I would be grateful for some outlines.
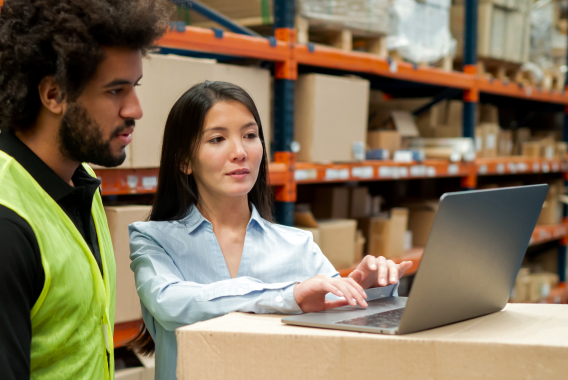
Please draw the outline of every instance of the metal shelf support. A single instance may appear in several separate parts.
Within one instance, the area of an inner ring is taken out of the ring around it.
[[[465,0],[464,18],[465,23],[463,72],[470,74],[475,74],[477,61],[477,32],[478,0]],[[475,125],[475,111],[479,96],[478,91],[474,89],[464,91],[463,124],[463,136],[473,138]]]
[[[274,34],[277,40],[287,42],[290,48],[288,58],[283,62],[276,62],[275,69],[274,94],[274,142],[275,160],[285,161],[289,169],[288,185],[276,190],[275,218],[278,223],[292,227],[294,219],[294,203],[296,199],[296,184],[294,180],[294,170],[295,158],[291,148],[294,136],[294,103],[295,81],[297,77],[297,64],[294,53],[295,39],[294,21],[295,13],[295,2],[287,0],[274,0]]]

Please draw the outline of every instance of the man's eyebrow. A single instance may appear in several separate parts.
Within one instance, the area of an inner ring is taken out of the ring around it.
[[[132,85],[138,83],[142,78],[142,76],[140,76],[140,78],[133,83],[129,80],[127,79],[123,79],[119,78],[115,79],[104,86],[104,88],[108,88],[113,87],[124,85]]]

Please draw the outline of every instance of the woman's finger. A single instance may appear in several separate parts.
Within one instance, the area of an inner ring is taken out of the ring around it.
[[[351,292],[344,282],[340,280],[335,280],[337,281],[333,284],[344,294],[344,296],[348,303],[352,306],[356,306],[356,302]]]
[[[349,290],[353,297],[360,306],[366,307],[368,306],[365,300],[364,301],[364,297],[350,282],[346,281],[345,280],[344,284]]]
[[[381,256],[377,258],[378,264],[378,281],[380,286],[386,286],[388,283],[387,278],[388,268],[387,266],[385,257]]]
[[[364,290],[359,283],[357,283],[354,279],[350,278],[345,278],[344,281],[346,281],[350,283],[364,298],[367,298],[367,296]]]
[[[359,268],[361,268],[369,272],[377,270],[377,266],[376,259],[374,256],[368,255],[363,258],[362,262],[359,266]]]
[[[328,281],[323,281],[321,284],[322,290],[326,292],[327,293],[331,293],[339,297],[343,297],[345,296],[343,292],[338,289],[338,288]]]
[[[391,260],[387,260],[388,272],[388,276],[390,284],[395,284],[397,283],[399,279],[399,275],[398,266]]]

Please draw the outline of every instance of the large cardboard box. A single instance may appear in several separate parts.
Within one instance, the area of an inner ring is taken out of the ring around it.
[[[231,313],[222,317],[180,328],[176,332],[178,348],[177,375],[178,380],[208,379],[213,380],[240,379],[255,380],[314,380],[347,379],[368,380],[386,377],[396,380],[410,379],[417,380],[474,380],[562,379],[566,377],[565,359],[568,355],[568,307],[564,305],[529,304],[509,304],[503,311],[434,329],[407,335],[387,335],[285,325],[281,321],[282,315],[258,315],[242,313]],[[378,371],[389,376],[378,376]]]
[[[366,146],[367,121],[369,98],[369,81],[358,78],[344,77],[316,74],[305,74],[298,77],[295,89],[295,120],[294,137],[296,141],[300,143],[300,150],[297,154],[297,161],[314,162],[342,162],[357,160],[354,150],[354,146]]]
[[[426,201],[418,203],[406,205],[409,211],[408,218],[408,228],[412,233],[412,243],[414,247],[425,247],[426,243],[427,243],[439,204],[439,201]]]
[[[356,236],[357,221],[348,219],[330,219],[328,220],[318,220],[318,226],[320,237],[320,247],[323,253],[329,260],[336,269],[343,269],[351,267],[355,263],[356,245]]]
[[[226,81],[243,87],[253,99],[257,107],[263,126],[263,130],[267,147],[271,144],[271,80],[269,71],[264,69],[222,64],[218,64],[214,60],[196,59],[171,55],[151,55],[143,61],[143,67],[144,77],[137,91],[144,114],[143,118],[139,120],[132,138],[130,160],[125,167],[140,168],[147,168],[158,167],[165,124],[168,115],[172,107],[182,94],[194,85],[206,81]]]
[[[498,147],[499,127],[497,124],[487,123],[482,123],[476,127],[475,132],[475,141],[477,156],[480,157],[497,157]]]
[[[359,187],[349,187],[349,219],[356,219],[366,217],[371,214],[371,197],[368,188],[364,186]]]
[[[376,130],[367,132],[367,142],[369,149],[384,149],[388,150],[391,157],[393,153],[401,148],[401,136],[399,132],[392,130]]]
[[[145,220],[151,210],[151,206],[115,206],[113,207],[105,207],[105,211],[111,236],[116,264],[116,300],[115,323],[121,323],[140,319],[142,317],[139,298],[137,294],[135,285],[134,274],[130,268],[130,255],[128,225],[135,222]]]
[[[405,252],[404,247],[405,235],[408,223],[408,209],[404,208],[392,208],[389,218],[379,217],[374,217],[369,219],[368,239],[368,250],[367,254],[375,256],[383,256],[387,258],[395,258],[404,256]]]
[[[349,217],[349,207],[350,203],[349,198],[349,188],[341,186],[336,186],[332,187],[326,186],[322,186],[315,189],[315,198],[311,208],[314,216],[318,219],[340,218],[345,219]]]
[[[537,223],[538,224],[543,225],[560,224],[562,217],[562,204],[559,199],[559,195],[563,193],[564,186],[563,185],[563,180],[558,180],[560,181],[553,182],[549,184],[549,190]]]

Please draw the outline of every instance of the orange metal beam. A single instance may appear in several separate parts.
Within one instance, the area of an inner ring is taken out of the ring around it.
[[[468,89],[473,87],[473,76],[455,71],[450,72],[435,68],[423,66],[416,66],[409,63],[398,61],[389,61],[376,55],[362,52],[344,51],[336,48],[319,45],[316,46],[314,51],[310,52],[307,45],[296,45],[296,58],[299,64],[301,64],[374,74],[382,76],[411,81],[455,88],[459,88]]]
[[[536,87],[520,86],[516,83],[506,83],[496,79],[492,81],[485,79],[476,78],[474,86],[481,92],[489,93],[511,97],[520,98],[551,103],[568,104],[568,96],[564,93],[556,91],[543,91]]]
[[[296,202],[296,194],[297,184],[295,180],[295,153],[289,152],[275,152],[274,157],[276,163],[282,165],[286,168],[285,176],[284,177],[285,181],[283,185],[275,187],[275,200],[282,202]]]
[[[269,39],[265,38],[249,36],[227,32],[223,33],[223,38],[216,38],[213,30],[209,29],[194,27],[186,27],[185,32],[169,31],[156,43],[162,47],[186,50],[190,50],[222,54],[270,60],[275,61],[285,61],[289,55],[289,48],[288,43],[281,41],[275,41],[275,46],[271,46]]]

